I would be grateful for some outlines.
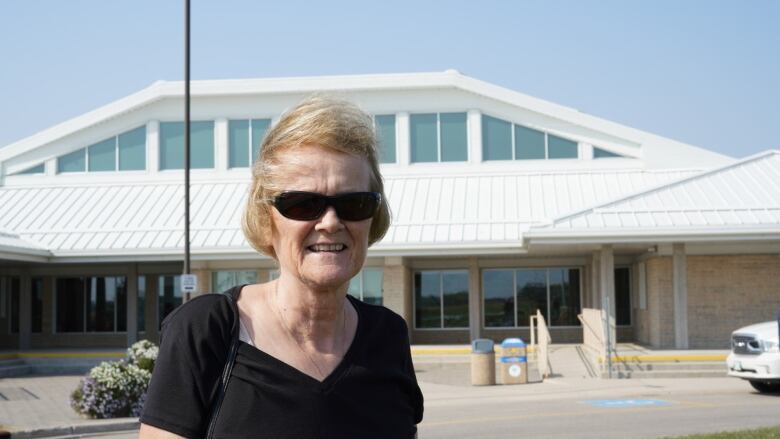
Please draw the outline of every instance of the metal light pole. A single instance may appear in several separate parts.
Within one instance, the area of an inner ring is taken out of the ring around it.
[[[185,276],[191,274],[190,263],[190,162],[190,0],[185,0],[185,81],[185,91],[184,138],[184,162],[185,184],[185,201],[184,205],[185,211],[185,251],[184,272]]]

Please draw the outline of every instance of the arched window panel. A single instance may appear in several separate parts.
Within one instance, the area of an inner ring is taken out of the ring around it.
[[[162,122],[160,126],[160,141],[159,162],[160,170],[184,169],[184,122]],[[190,123],[190,164],[192,169],[208,169],[214,167],[214,121],[198,121]]]
[[[575,159],[579,157],[577,142],[539,130],[516,124],[483,113],[482,118],[482,136],[483,160],[487,161],[500,160],[533,160],[556,159]]]
[[[256,159],[259,153],[265,135],[271,124],[271,119],[241,119],[241,120],[228,120],[228,130],[229,168],[238,168],[249,167]]]
[[[467,116],[465,112],[456,112],[454,113],[436,113],[414,114],[410,115],[410,129],[411,163],[466,161],[468,156]]]
[[[600,148],[594,146],[593,149],[593,158],[596,159],[606,158],[621,157],[626,157],[624,156],[616,153]]]
[[[380,156],[380,163],[396,163],[396,119],[395,115],[376,115],[374,118]]]
[[[45,173],[45,165],[46,164],[42,163],[35,166],[25,169],[14,174],[15,175],[28,175],[41,174]]]

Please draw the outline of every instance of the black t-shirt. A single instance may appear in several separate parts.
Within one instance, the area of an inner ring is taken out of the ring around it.
[[[411,359],[407,328],[403,318],[384,307],[366,304],[348,296],[359,317],[356,334],[341,363],[324,381],[320,382],[276,358],[244,342],[240,342],[235,362],[215,427],[214,438],[413,438],[423,413],[423,397],[417,383]],[[221,294],[207,294],[194,299],[176,309],[163,323],[160,348],[140,422],[190,438],[203,438],[232,337],[238,337],[235,305]],[[241,287],[234,287],[229,293],[237,300]]]

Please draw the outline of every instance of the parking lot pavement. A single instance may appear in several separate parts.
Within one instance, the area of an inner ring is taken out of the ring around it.
[[[425,417],[420,429],[420,439],[529,436],[541,438],[597,438],[650,437],[774,425],[780,408],[780,397],[756,394],[745,381],[728,378],[651,379],[611,380],[572,378],[552,378],[542,383],[508,386],[503,385],[479,387],[468,386],[468,369],[463,363],[442,361],[438,369],[431,367],[418,374],[425,399]],[[88,420],[81,418],[69,407],[68,398],[81,376],[55,376],[0,379],[0,393],[13,396],[7,400],[0,399],[0,423],[7,429],[28,431],[39,428],[39,433],[27,434],[26,437],[75,437],[72,433],[94,433],[85,437],[126,439],[134,436],[138,421],[134,418],[115,420]]]
[[[679,379],[641,379],[619,380],[581,379],[550,379],[543,383],[508,386],[470,387],[422,383],[425,396],[425,416],[420,428],[419,438],[431,439],[524,437],[545,438],[651,438],[779,425],[780,395],[764,395],[754,392],[746,382],[729,378],[683,378]]]

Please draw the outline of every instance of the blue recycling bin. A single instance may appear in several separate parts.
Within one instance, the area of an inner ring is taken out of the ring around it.
[[[521,338],[508,338],[503,340],[501,344],[502,354],[500,359],[501,367],[501,376],[503,384],[523,384],[527,383],[528,377],[527,346]]]

